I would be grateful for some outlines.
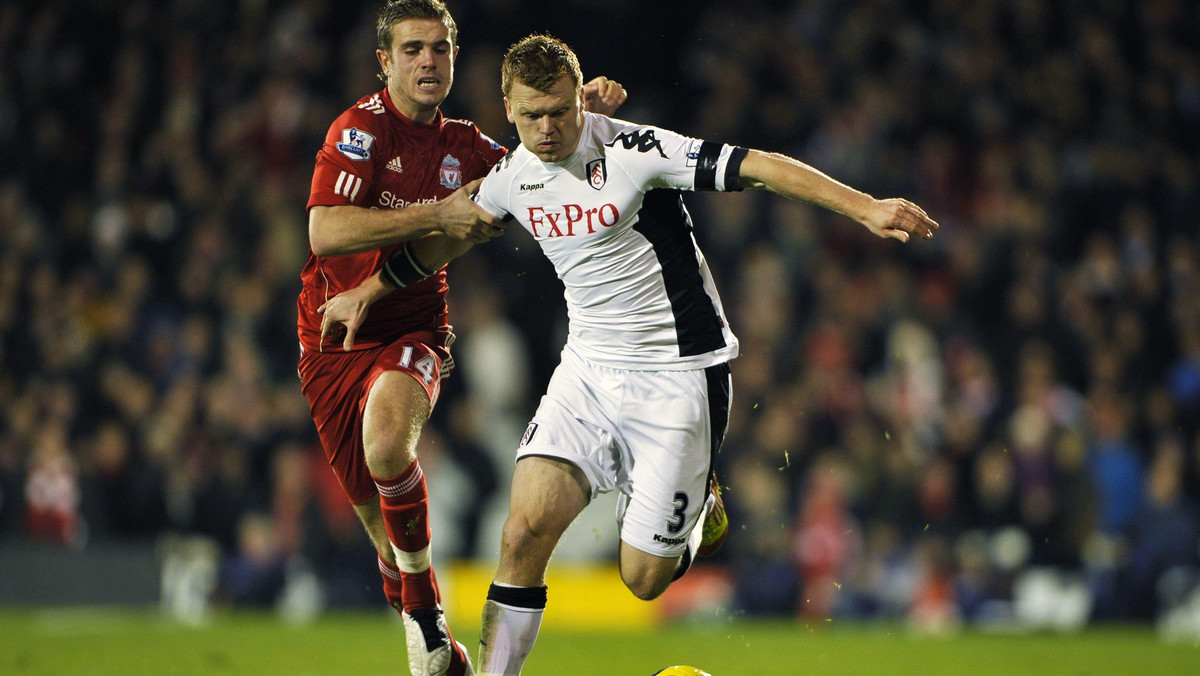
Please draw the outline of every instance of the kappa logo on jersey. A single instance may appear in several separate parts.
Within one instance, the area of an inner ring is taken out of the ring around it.
[[[607,176],[606,163],[604,158],[599,158],[586,164],[586,170],[589,185],[596,190],[602,189],[606,182]]]
[[[538,428],[538,423],[534,422],[530,422],[520,441],[519,446],[525,446],[531,441]]]
[[[545,185],[544,183],[538,183],[534,184],[519,184],[519,192],[524,192],[535,191],[544,189]]]
[[[386,164],[386,169],[399,173],[403,173],[403,168],[400,156],[396,156]]]
[[[625,150],[636,148],[639,153],[647,153],[651,150],[657,150],[662,159],[668,159],[659,141],[651,128],[629,132],[623,132],[605,146],[614,147],[619,140]]]
[[[450,189],[458,189],[462,184],[461,164],[459,160],[448,154],[442,161],[440,172],[440,179],[441,185]]]

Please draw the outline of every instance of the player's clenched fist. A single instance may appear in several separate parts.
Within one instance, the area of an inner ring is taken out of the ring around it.
[[[438,203],[440,217],[437,230],[454,239],[478,243],[487,241],[504,233],[503,221],[494,217],[479,207],[472,201],[471,196],[477,189],[483,179],[477,179],[456,190],[450,197]]]
[[[624,87],[617,82],[600,75],[582,86],[582,102],[585,110],[606,115],[610,115],[614,112],[623,104],[627,97],[627,93]]]

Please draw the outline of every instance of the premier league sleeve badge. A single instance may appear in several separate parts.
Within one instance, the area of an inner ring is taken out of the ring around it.
[[[355,162],[370,159],[370,150],[375,140],[375,136],[356,128],[342,130],[342,141],[336,144],[337,149],[344,155]]]

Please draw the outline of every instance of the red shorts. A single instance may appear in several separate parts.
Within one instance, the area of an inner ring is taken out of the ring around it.
[[[434,333],[418,332],[405,335],[393,343],[374,348],[349,352],[320,353],[302,349],[298,366],[303,392],[310,406],[311,414],[330,465],[352,504],[361,504],[377,495],[376,486],[366,464],[363,443],[363,415],[370,390],[377,378],[385,371],[398,371],[408,374],[424,387],[429,397],[431,410],[437,401],[441,380],[449,372],[452,362]]]

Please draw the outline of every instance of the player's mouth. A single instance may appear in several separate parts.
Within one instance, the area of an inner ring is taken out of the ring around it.
[[[418,79],[417,84],[417,90],[424,92],[434,92],[441,88],[441,81],[439,78],[426,76]]]

